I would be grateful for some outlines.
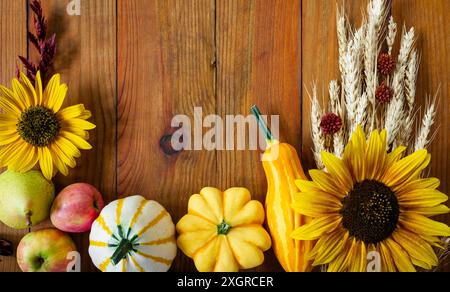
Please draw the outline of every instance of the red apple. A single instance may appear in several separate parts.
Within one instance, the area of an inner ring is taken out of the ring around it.
[[[76,247],[73,241],[67,234],[55,229],[47,229],[27,234],[21,241],[17,249],[17,259],[19,266],[23,272],[66,272],[71,261],[70,253],[76,251]]]
[[[82,183],[78,183],[69,186],[62,190],[55,200],[51,210],[51,221],[55,227],[62,231],[72,233],[83,233],[89,231],[93,223],[98,217],[104,206],[104,202],[100,193],[96,188],[88,184]]]

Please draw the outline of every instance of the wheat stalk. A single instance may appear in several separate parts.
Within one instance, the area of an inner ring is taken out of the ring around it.
[[[338,38],[339,56],[339,65],[342,76],[344,75],[344,62],[343,57],[345,53],[347,46],[347,35],[346,22],[344,13],[343,8],[341,10],[337,8],[337,34]],[[341,79],[344,80],[344,78]]]
[[[342,118],[344,117],[344,112],[340,98],[340,89],[337,81],[330,81],[329,89],[330,99],[330,105],[331,111]],[[338,157],[342,158],[343,156],[346,141],[345,140],[345,130],[344,125],[341,130],[333,136],[333,140],[334,154]]]
[[[355,119],[355,123],[356,125],[360,125],[363,129],[365,129],[367,120],[367,108],[369,104],[369,101],[366,93],[363,93],[358,103],[356,116]]]
[[[311,130],[313,145],[313,152],[316,163],[318,169],[324,169],[324,165],[322,161],[321,154],[325,149],[325,136],[320,126],[322,116],[323,112],[319,103],[317,92],[317,88],[314,84],[312,90],[312,95],[308,93],[310,97],[312,106],[311,109]]]
[[[404,84],[405,68],[406,67],[402,66],[397,69],[394,75],[393,84],[394,95],[393,100],[389,104],[386,111],[385,120],[385,127],[387,131],[388,137],[388,145],[392,144],[396,138],[400,128],[399,126],[404,118]]]
[[[399,130],[397,138],[395,141],[394,148],[398,147],[399,146],[404,146],[408,148],[409,148],[412,137],[413,128],[415,120],[415,115],[413,111],[409,110],[409,111],[404,113],[404,117],[401,122],[400,130]]]
[[[397,33],[397,25],[395,22],[393,17],[391,16],[389,20],[388,28],[388,32],[386,40],[388,47],[389,56],[390,55],[392,55],[392,52],[396,37]]]
[[[388,141],[389,145],[394,143],[401,128],[402,120],[406,118],[407,113],[404,112],[405,94],[405,79],[409,56],[414,46],[415,38],[414,28],[412,28],[407,33],[405,27],[402,38],[399,55],[393,79],[392,86],[394,93],[393,99],[387,108],[386,115],[385,127],[388,133]]]
[[[437,94],[432,102],[428,102],[429,104],[427,108],[423,117],[421,125],[418,133],[416,139],[414,146],[414,151],[417,151],[428,148],[427,147],[431,141],[431,129],[435,122],[436,114],[436,104]]]
[[[371,106],[370,110],[371,114],[370,119],[371,130],[373,130],[375,126],[376,114],[376,99],[375,94],[378,83],[377,70],[377,61],[379,50],[381,28],[387,16],[386,4],[386,0],[374,0],[369,2],[368,9],[368,16],[364,49],[364,69],[366,89],[366,94]]]
[[[408,32],[406,32],[406,28],[404,26],[404,31],[401,42],[400,50],[397,63],[397,68],[403,66],[407,67],[407,63],[411,52],[414,46],[415,40],[415,30],[413,26]]]
[[[356,118],[361,94],[361,65],[362,40],[364,32],[364,28],[360,28],[354,35],[353,39],[349,43],[344,58],[344,89],[345,103],[347,116],[349,135],[350,136],[356,128],[357,124]]]
[[[413,50],[407,64],[406,77],[405,85],[406,97],[408,107],[411,112],[414,110],[414,106],[416,94],[417,81],[419,66],[419,57],[417,51],[418,50]]]
[[[339,94],[340,90],[338,82],[336,80],[332,80],[334,81],[331,81],[329,86],[330,106],[330,111],[342,117],[342,111],[340,99],[340,95]]]

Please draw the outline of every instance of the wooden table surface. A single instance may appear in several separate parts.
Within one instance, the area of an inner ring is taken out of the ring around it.
[[[264,201],[266,190],[265,176],[260,163],[258,151],[196,151],[167,155],[159,147],[161,137],[171,134],[171,118],[178,113],[193,117],[193,106],[202,106],[204,115],[248,114],[251,105],[258,104],[264,113],[280,115],[281,137],[299,150],[305,169],[313,168],[309,127],[310,104],[303,85],[309,86],[314,82],[325,92],[330,80],[338,78],[337,51],[335,26],[336,4],[330,0],[81,0],[81,16],[69,16],[66,12],[67,0],[43,0],[45,13],[49,20],[49,31],[57,33],[58,53],[54,68],[70,86],[67,104],[84,103],[94,114],[93,122],[98,126],[90,138],[95,149],[84,153],[77,168],[67,177],[58,176],[54,179],[58,189],[75,182],[88,182],[98,187],[108,202],[129,195],[140,194],[163,203],[176,221],[185,214],[189,197],[205,186],[215,186],[223,189],[234,186],[248,187],[256,199]],[[398,22],[415,27],[420,37],[417,44],[421,51],[422,65],[420,69],[418,95],[421,104],[440,87],[440,97],[437,134],[432,147],[431,175],[442,179],[441,191],[450,194],[449,121],[450,22],[446,19],[450,6],[449,0],[393,0],[392,12]],[[0,82],[8,85],[15,71],[16,55],[34,55],[26,36],[27,20],[31,26],[27,0],[0,0]],[[96,271],[87,254],[88,235],[73,236],[82,254],[82,271]],[[346,0],[345,6],[351,20],[359,23],[361,12],[368,0]],[[172,271],[194,271],[193,263],[179,252]],[[0,224],[0,236],[18,243],[25,232],[13,231]],[[268,251],[266,263],[256,271],[281,271],[272,253]],[[0,271],[19,271],[14,258],[1,258]],[[450,216],[442,216],[442,220],[450,224]]]

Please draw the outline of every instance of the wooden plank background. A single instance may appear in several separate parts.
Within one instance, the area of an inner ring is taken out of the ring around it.
[[[66,10],[67,0],[43,0],[45,13],[49,20],[49,31],[57,33],[59,47],[54,71],[60,72],[70,87],[68,104],[83,102],[92,111],[97,128],[92,135],[93,151],[83,153],[78,167],[66,178],[59,176],[54,180],[58,189],[75,182],[87,182],[99,187],[107,201],[129,195],[140,194],[163,203],[177,222],[185,213],[189,197],[205,186],[216,186],[223,189],[234,186],[248,187],[256,199],[264,200],[266,189],[265,178],[257,151],[192,151],[167,155],[160,147],[161,138],[172,135],[171,120],[175,114],[185,114],[193,118],[195,106],[202,106],[204,115],[248,114],[251,105],[258,104],[264,113],[280,115],[280,133],[283,140],[295,146],[302,155],[302,161],[306,169],[313,168],[309,127],[309,102],[304,87],[316,82],[320,90],[326,92],[329,81],[338,78],[336,35],[335,29],[336,3],[330,0],[81,0],[81,16],[68,16]],[[393,0],[392,12],[397,21],[415,26],[420,37],[418,43],[422,53],[422,65],[420,70],[418,96],[423,105],[426,94],[434,94],[440,85],[440,100],[437,136],[431,150],[433,157],[430,174],[441,179],[443,192],[450,193],[450,160],[448,156],[450,115],[449,110],[449,47],[450,24],[445,19],[450,3],[446,0]],[[0,30],[2,41],[0,48],[0,82],[8,84],[15,71],[16,54],[36,55],[26,42],[26,21],[31,25],[27,0],[0,0]],[[339,0],[349,14],[350,20],[358,22],[368,0]],[[82,254],[82,271],[95,271],[87,254],[88,235],[73,236]],[[172,271],[194,271],[193,263],[179,252]],[[265,264],[256,271],[281,271],[272,253],[268,251]],[[0,235],[17,243],[25,232],[13,232],[0,224]],[[0,271],[18,271],[14,258],[1,258]],[[442,216],[443,220],[450,224],[450,216]]]

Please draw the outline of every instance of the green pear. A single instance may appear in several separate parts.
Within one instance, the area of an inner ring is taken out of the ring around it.
[[[45,179],[41,172],[37,171],[32,171],[25,173],[19,173],[11,171],[7,171],[0,175],[0,221],[12,228],[17,229],[26,229],[42,222],[49,218],[51,206],[55,197],[55,189],[53,183]]]

